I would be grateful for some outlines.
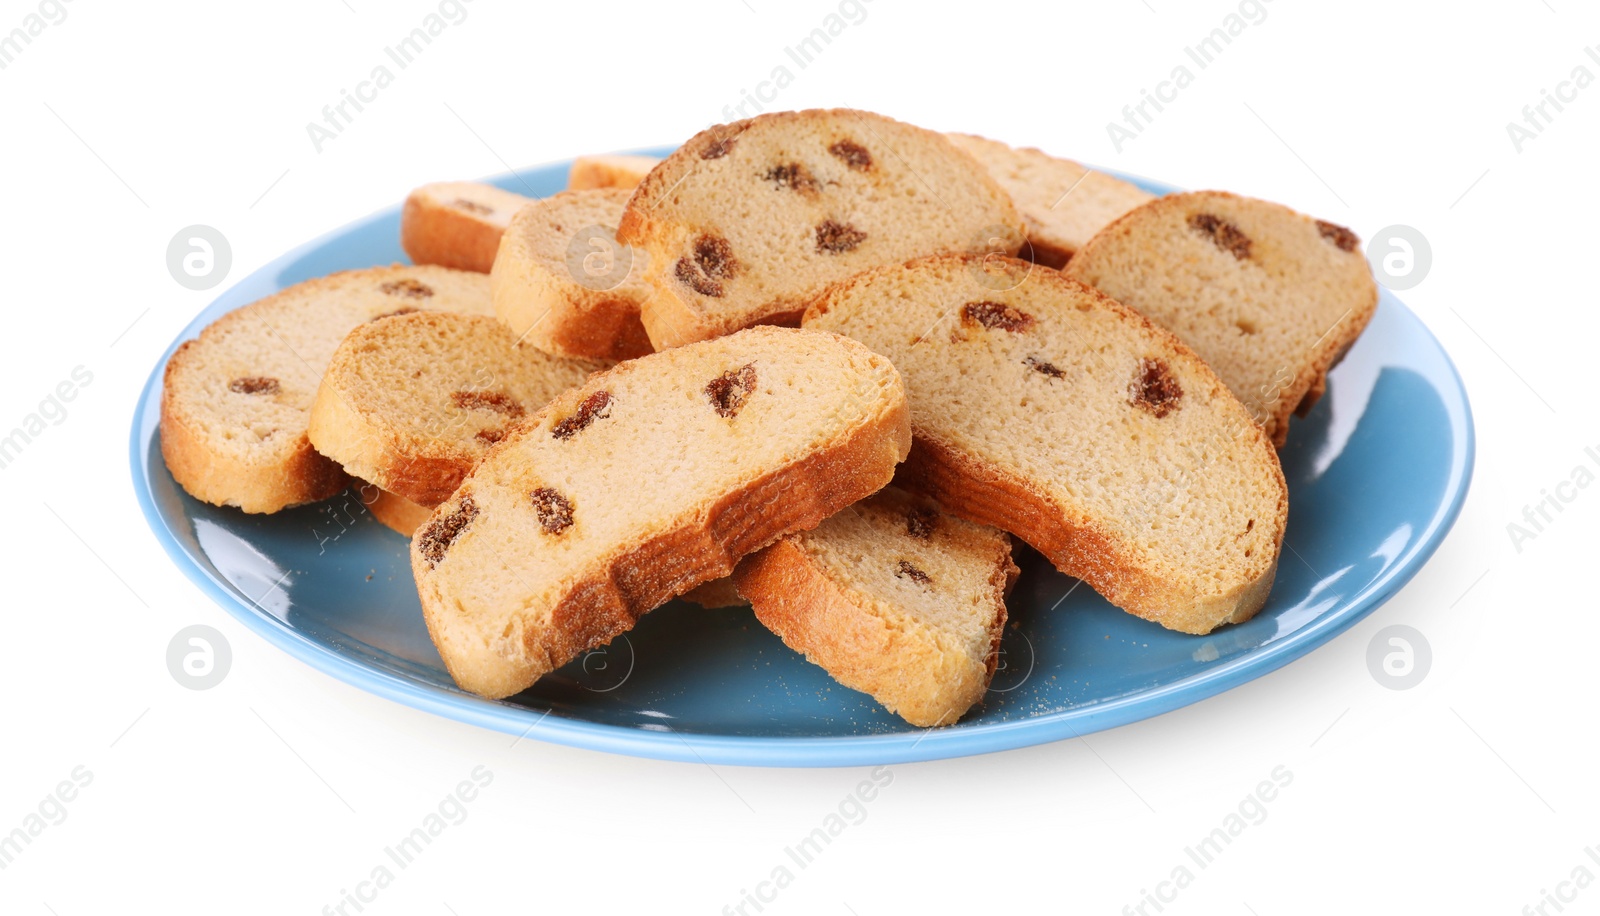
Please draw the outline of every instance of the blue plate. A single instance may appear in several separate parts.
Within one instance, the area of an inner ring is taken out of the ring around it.
[[[741,765],[832,766],[927,760],[1009,749],[1078,736],[1168,712],[1256,678],[1314,649],[1368,614],[1418,572],[1453,524],[1468,488],[1475,449],[1466,393],[1447,355],[1415,316],[1385,291],[1371,326],[1330,377],[1328,393],[1307,418],[1294,422],[1282,459],[1291,497],[1286,547],[1268,605],[1254,620],[1201,637],[1180,635],[1122,613],[1024,548],[1021,578],[1012,596],[1001,667],[983,704],[956,725],[929,731],[913,728],[804,660],[742,609],[707,611],[675,601],[645,616],[635,631],[561,669],[510,701],[489,701],[455,689],[427,635],[408,566],[406,541],[371,518],[355,490],[322,504],[261,517],[201,504],[177,487],[160,457],[158,429],[162,360],[153,369],[132,420],[131,459],[136,491],[150,525],[177,565],[228,611],[270,642],[328,674],[382,696],[453,719],[556,743],[665,759]],[[398,242],[399,208],[391,208],[290,252],[228,290],[186,328],[173,348],[225,312],[306,279],[338,270],[404,261]],[[493,179],[504,189],[543,196],[565,187],[566,163]],[[1129,178],[1157,194],[1173,188]]]

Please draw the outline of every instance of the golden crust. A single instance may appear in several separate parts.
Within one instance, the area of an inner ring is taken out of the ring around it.
[[[401,227],[401,245],[413,262],[419,264],[432,264],[487,274],[492,266],[503,230],[455,208],[413,196],[407,198],[402,210]]]
[[[432,514],[433,510],[372,484],[362,484],[361,489],[362,497],[368,510],[379,522],[409,539]]]

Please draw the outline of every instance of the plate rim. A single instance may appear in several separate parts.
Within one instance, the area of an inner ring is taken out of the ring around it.
[[[1469,395],[1453,359],[1425,323],[1388,289],[1380,290],[1434,346],[1460,399],[1461,417],[1451,417],[1451,465],[1446,498],[1412,548],[1340,609],[1326,613],[1287,636],[1224,663],[1167,684],[1075,708],[1017,720],[949,729],[929,729],[885,735],[772,737],[711,734],[619,726],[573,718],[415,681],[337,652],[278,619],[213,575],[187,550],[155,504],[149,478],[147,428],[159,433],[159,400],[155,396],[172,353],[217,317],[208,315],[223,297],[323,247],[333,238],[398,213],[398,203],[343,224],[277,256],[221,292],[178,333],[152,369],[135,402],[129,444],[133,487],[145,520],[170,558],[200,590],[251,631],[308,666],[364,691],[434,715],[504,733],[579,748],[668,761],[747,766],[802,767],[868,766],[937,760],[1016,749],[1078,737],[1162,715],[1212,697],[1267,674],[1315,650],[1371,614],[1408,583],[1426,565],[1453,528],[1471,488],[1476,456],[1476,433]],[[1090,167],[1162,194],[1181,190],[1172,185],[1115,170]],[[479,179],[499,186],[522,179],[520,173],[572,164],[567,158]],[[650,147],[635,153],[658,156],[672,147]]]

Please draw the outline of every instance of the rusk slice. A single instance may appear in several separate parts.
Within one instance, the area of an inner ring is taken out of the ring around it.
[[[490,313],[488,276],[437,266],[395,266],[342,272],[308,281],[224,315],[174,352],[165,369],[162,397],[161,450],[173,477],[195,498],[217,505],[232,505],[255,514],[331,497],[350,482],[338,464],[316,452],[307,437],[308,416],[324,371],[341,341],[354,328],[385,314],[421,310],[446,310],[486,314]]]
[[[1005,594],[1019,572],[1012,561],[1009,537],[1002,532],[944,514],[931,502],[888,487],[824,521],[814,530],[791,535],[745,559],[735,571],[735,581],[762,623],[844,685],[867,693],[919,728],[953,723],[984,696],[995,669],[1006,615]]]
[[[1286,486],[1271,442],[1211,370],[1186,346],[1133,311],[1053,270],[1013,259],[940,257],[875,271],[841,284],[809,310],[804,326],[845,333],[890,359],[906,377],[916,444],[898,480],[965,518],[1009,531],[1035,547],[1063,572],[1083,579],[1118,607],[1173,629],[1198,634],[1248,618],[1264,604],[1273,579],[1287,514]]]
[[[501,241],[492,272],[492,294],[496,312],[521,342],[564,357],[623,360],[654,352],[640,319],[640,307],[654,292],[644,280],[647,254],[616,242],[616,228],[631,192],[621,189],[565,191],[524,208],[516,215]]]
[[[533,199],[485,183],[473,182],[446,182],[425,185],[414,190],[404,203],[401,219],[401,245],[415,264],[432,264],[483,273],[490,271],[502,235],[514,214]]]
[[[737,560],[788,533],[808,528],[886,484],[911,444],[905,395],[899,374],[887,360],[838,335],[796,329],[760,328],[620,364],[563,395],[508,435],[414,537],[410,555],[429,632],[458,685],[486,697],[508,697],[577,655],[631,628],[641,614],[698,585],[730,573]]]
[[[311,410],[308,433],[315,450],[341,464],[349,474],[430,509],[448,498],[483,457],[513,426],[606,365],[553,356],[527,347],[517,347],[511,333],[495,318],[478,315],[420,312],[384,318],[356,328],[342,341],[325,372]]]
[[[568,190],[605,188],[634,189],[661,160],[654,157],[635,155],[606,154],[577,157],[570,168],[568,179]]]
[[[1067,274],[1095,287],[1176,334],[1214,369],[1280,447],[1286,442],[1290,412],[1308,412],[1325,390],[1327,373],[1356,340],[1373,316],[1379,294],[1357,236],[1342,226],[1311,218],[1280,205],[1221,192],[1206,191],[1168,195],[1129,213],[1103,230],[1068,265]]]
[[[756,324],[793,324],[827,285],[867,269],[945,251],[1015,253],[1022,243],[1022,222],[1008,197],[979,164],[939,134],[870,113],[837,109],[773,113],[708,129],[692,138],[646,177],[629,202],[618,231],[619,241],[646,250],[651,258],[647,278],[659,292],[642,307],[644,324],[657,350],[720,335]]]
[[[1068,160],[1054,157],[1033,148],[1014,148],[1002,142],[967,134],[946,135],[957,146],[978,160],[1014,201],[1025,222],[1032,260],[1059,269],[1098,232],[1119,216],[1155,198],[1141,188]]]

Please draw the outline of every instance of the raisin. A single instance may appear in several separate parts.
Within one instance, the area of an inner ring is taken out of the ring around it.
[[[1159,359],[1141,358],[1137,371],[1129,386],[1129,403],[1158,417],[1163,418],[1176,407],[1183,395],[1181,387],[1165,362]]]
[[[454,542],[476,517],[479,511],[471,495],[462,496],[457,508],[447,514],[435,518],[421,534],[418,541],[418,549],[431,568],[441,561]]]
[[[828,149],[831,154],[844,161],[852,170],[865,171],[872,167],[873,161],[871,154],[863,147],[851,140],[840,140],[831,145]]]
[[[695,241],[692,261],[688,258],[680,258],[675,266],[675,274],[679,280],[703,295],[717,297],[724,295],[724,288],[720,280],[731,279],[737,275],[740,265],[733,252],[731,245],[725,238],[709,235],[701,235]]]
[[[1322,238],[1332,243],[1341,250],[1347,252],[1354,252],[1359,245],[1359,237],[1351,230],[1340,225],[1320,220],[1316,220],[1316,224]]]
[[[775,182],[777,189],[789,189],[801,192],[815,193],[819,188],[819,183],[801,163],[788,163],[775,166],[765,175],[766,180]]]
[[[907,512],[907,532],[912,537],[924,540],[930,539],[938,524],[938,513],[930,508],[920,507]]]
[[[493,208],[483,204],[463,198],[458,198],[453,201],[451,206],[464,211],[477,214],[489,214],[494,212]]]
[[[505,429],[484,429],[475,434],[475,438],[479,441],[487,445],[493,445],[503,440],[507,432]]]
[[[468,410],[486,409],[511,417],[522,417],[525,412],[521,404],[514,399],[502,393],[494,392],[457,391],[452,393],[452,400],[457,408]]]
[[[1054,380],[1065,378],[1065,372],[1050,362],[1030,356],[1023,361],[1025,365],[1042,374]]]
[[[573,522],[573,504],[555,488],[542,487],[532,491],[530,496],[541,526],[546,533],[557,536],[570,528]]]
[[[405,298],[418,299],[431,297],[435,292],[430,287],[414,279],[405,278],[381,284],[380,290],[387,294]]]
[[[376,321],[384,318],[397,316],[416,313],[418,309],[411,307],[404,307],[394,310],[382,313],[373,317],[370,321]]]
[[[1191,228],[1204,234],[1217,246],[1233,255],[1236,259],[1243,260],[1250,257],[1252,241],[1232,222],[1212,214],[1198,213],[1189,217],[1188,224]]]
[[[694,251],[695,263],[706,276],[715,279],[732,279],[736,274],[740,265],[734,254],[730,243],[724,238],[718,236],[702,235],[696,241]]]
[[[848,223],[841,223],[828,219],[816,226],[816,250],[820,253],[838,254],[853,250],[867,238],[866,234]]]
[[[232,392],[250,395],[261,394],[277,394],[280,389],[280,382],[276,378],[266,377],[242,377],[231,380],[228,387]]]
[[[703,275],[688,257],[679,258],[675,265],[675,275],[677,279],[701,295],[712,297],[720,297],[724,295],[724,288],[722,284]]]
[[[739,369],[727,371],[711,381],[704,390],[714,409],[719,416],[730,418],[737,414],[753,391],[757,383],[757,374],[753,364],[747,364]]]
[[[1026,331],[1035,323],[1034,317],[1013,307],[993,301],[976,301],[965,304],[962,308],[962,318],[964,322],[979,324],[988,329],[999,329],[1014,333]]]
[[[609,416],[612,399],[610,392],[602,390],[587,396],[579,405],[577,412],[553,425],[552,434],[557,440],[565,440],[590,426],[595,420]]]
[[[931,584],[931,577],[908,561],[902,560],[898,563],[895,574],[898,578],[908,578],[920,584],[926,585]]]
[[[722,158],[731,150],[735,143],[737,138],[736,134],[732,136],[714,138],[700,153],[700,159],[707,160]]]

